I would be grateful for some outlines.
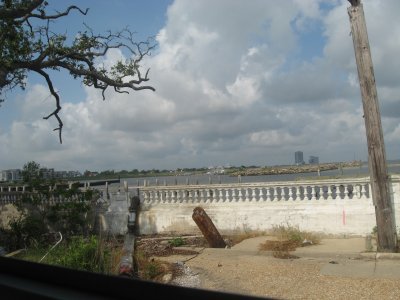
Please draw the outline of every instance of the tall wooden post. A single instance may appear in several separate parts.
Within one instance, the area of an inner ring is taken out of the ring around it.
[[[395,252],[397,247],[397,242],[396,229],[392,204],[390,197],[385,150],[378,100],[372,61],[369,44],[363,8],[360,0],[348,0],[352,4],[348,9],[358,72],[364,113],[368,147],[368,160],[371,185],[376,217],[378,238],[378,251],[385,252]]]

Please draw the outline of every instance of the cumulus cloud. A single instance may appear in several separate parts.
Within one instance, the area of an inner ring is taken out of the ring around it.
[[[230,163],[234,165],[269,165],[293,163],[294,151],[303,150],[306,157],[310,155],[320,156],[320,161],[338,161],[367,158],[364,120],[347,10],[348,0],[322,0],[318,1],[298,0],[277,2],[273,1],[255,0],[250,3],[236,0],[202,1],[175,0],[168,9],[166,23],[157,36],[159,47],[156,54],[146,60],[145,67],[151,67],[150,78],[156,92],[144,91],[121,94],[108,91],[103,102],[100,92],[88,87],[84,88],[86,98],[79,103],[63,102],[62,117],[65,125],[63,135],[64,143],[59,145],[56,133],[52,134],[53,123],[42,120],[43,112],[51,111],[53,103],[45,87],[38,85],[30,86],[23,99],[19,100],[20,114],[9,129],[0,131],[1,154],[4,159],[4,167],[17,167],[29,160],[60,169],[80,170],[129,169],[173,169],[179,167],[198,167]],[[400,2],[393,0],[364,0],[364,4],[370,39],[388,154],[388,158],[398,158],[395,149],[399,142],[400,104],[399,43],[400,23],[395,15],[400,8]],[[106,64],[125,57],[118,51],[111,51],[102,63]],[[321,52],[303,53],[314,50],[305,44],[304,35],[311,36]]]

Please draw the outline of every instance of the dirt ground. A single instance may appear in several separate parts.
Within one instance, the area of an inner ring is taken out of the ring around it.
[[[373,259],[360,256],[360,251],[364,246],[362,239],[345,239],[325,242],[317,246],[313,245],[292,251],[293,257],[277,258],[273,256],[273,251],[266,251],[260,250],[259,245],[265,242],[266,237],[260,237],[249,239],[225,249],[208,248],[206,241],[200,237],[190,237],[183,247],[171,247],[170,243],[163,238],[151,238],[138,240],[138,248],[146,251],[156,259],[173,266],[171,273],[167,273],[156,280],[168,284],[239,294],[277,299],[399,299],[400,289],[400,259],[390,261]]]

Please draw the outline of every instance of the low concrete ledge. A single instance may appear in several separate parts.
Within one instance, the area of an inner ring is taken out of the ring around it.
[[[364,252],[359,254],[364,258],[375,259],[381,259],[396,260],[400,260],[400,253],[395,253],[377,252]]]

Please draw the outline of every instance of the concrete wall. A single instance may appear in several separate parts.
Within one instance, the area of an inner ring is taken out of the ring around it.
[[[192,218],[193,209],[198,206],[202,207],[210,217],[221,234],[235,234],[254,231],[266,231],[278,225],[286,225],[297,226],[302,230],[337,235],[365,235],[371,232],[376,224],[375,211],[370,193],[369,178],[362,179],[334,180],[299,182],[288,182],[222,185],[212,185],[213,192],[211,196],[204,192],[196,192],[199,190],[210,189],[210,186],[143,187],[141,193],[142,202],[138,220],[141,234],[165,233],[180,234],[199,234],[200,232]],[[397,226],[400,228],[400,176],[392,176],[390,186],[391,194],[395,212]],[[316,197],[314,192],[321,188],[331,186],[345,188],[344,192],[335,194],[332,189],[325,193],[321,193]],[[266,197],[265,190],[274,191],[278,188],[286,189],[286,196],[280,197],[276,194]],[[300,193],[307,186],[309,191],[313,186],[312,193]],[[240,189],[241,196],[237,198],[238,192],[231,193],[236,189]],[[199,195],[198,199],[192,195]],[[179,195],[178,190],[183,190]]]
[[[376,225],[375,212],[370,191],[369,178],[360,178],[356,179],[346,179],[260,183],[213,184],[209,185],[153,186],[139,187],[141,203],[138,215],[138,228],[140,234],[156,234],[164,233],[180,235],[187,234],[201,234],[191,215],[195,207],[200,206],[207,212],[221,234],[237,234],[255,231],[266,231],[278,225],[286,225],[297,226],[302,230],[337,235],[365,235],[371,232]],[[118,235],[126,233],[129,202],[129,196],[135,194],[138,187],[127,187],[128,195],[123,192],[113,194],[103,219],[108,231]],[[390,182],[391,198],[394,208],[397,227],[400,231],[400,175],[392,175]],[[13,193],[0,193],[0,217],[3,224],[16,214],[12,204],[15,198]]]

